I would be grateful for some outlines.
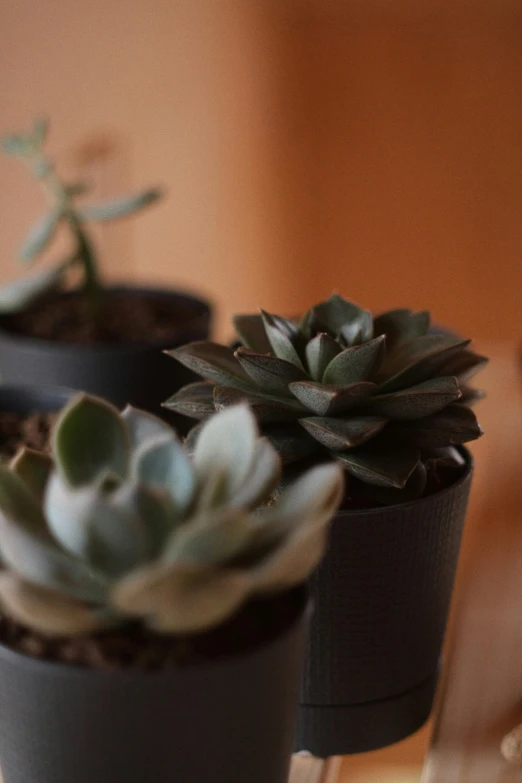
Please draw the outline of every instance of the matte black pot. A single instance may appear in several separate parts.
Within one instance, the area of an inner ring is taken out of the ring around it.
[[[5,783],[287,783],[292,749],[309,612],[303,594],[303,612],[284,635],[254,653],[213,663],[156,672],[111,672],[82,669],[34,660],[0,645],[0,762]]]
[[[89,345],[56,342],[23,336],[0,327],[0,377],[3,383],[63,386],[84,391],[104,397],[122,408],[128,403],[163,416],[185,433],[191,424],[186,418],[167,413],[160,405],[180,387],[198,378],[177,362],[162,353],[164,349],[172,348],[193,340],[207,339],[209,330],[211,311],[208,303],[179,292],[119,286],[110,288],[111,292],[130,292],[137,297],[147,294],[170,301],[174,313],[179,306],[192,308],[193,316],[184,323],[174,323],[171,336],[162,341],[108,345]]]
[[[472,474],[472,460],[467,452],[468,464],[465,474],[453,485],[438,493],[416,501],[390,507],[339,513],[333,523],[327,556],[312,578],[311,593],[315,605],[300,708],[297,745],[319,757],[364,752],[395,743],[418,730],[430,715],[437,683],[439,663],[456,570]]]

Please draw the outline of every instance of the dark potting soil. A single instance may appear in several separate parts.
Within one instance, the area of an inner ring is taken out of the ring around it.
[[[84,298],[78,295],[54,295],[35,304],[23,312],[0,318],[0,326],[8,332],[24,336],[66,343],[101,344],[135,343],[163,341],[173,337],[177,327],[190,321],[196,314],[188,302],[177,301],[175,311],[170,300],[150,294],[139,294],[129,291],[109,291],[104,296],[99,314],[95,319],[91,313]]]
[[[49,451],[50,445],[50,432],[57,415],[56,413],[33,413],[24,416],[14,413],[0,412],[0,459],[11,459],[23,445],[41,451]]]
[[[303,608],[304,592],[301,587],[284,594],[250,601],[232,617],[220,626],[197,635],[175,636],[154,634],[138,624],[128,625],[120,629],[88,636],[63,639],[45,637],[27,629],[7,617],[0,615],[0,643],[26,655],[48,661],[98,670],[112,670],[131,669],[147,671],[183,666],[203,664],[207,662],[248,653],[277,638],[295,621]]]

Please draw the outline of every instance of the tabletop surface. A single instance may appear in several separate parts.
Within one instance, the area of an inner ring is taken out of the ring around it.
[[[522,720],[522,371],[519,345],[492,342],[475,345],[477,350],[491,357],[490,363],[477,379],[488,395],[477,407],[477,414],[486,435],[473,445],[476,467],[446,645],[446,661],[433,720],[412,738],[393,747],[373,753],[322,761],[308,757],[293,758],[290,783],[411,783],[422,779],[422,783],[522,783],[522,770],[505,762],[498,751],[502,736]]]

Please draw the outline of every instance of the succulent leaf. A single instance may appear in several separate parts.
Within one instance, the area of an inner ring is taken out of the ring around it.
[[[82,220],[89,220],[101,222],[109,221],[126,217],[131,215],[154,203],[162,196],[162,192],[157,188],[151,188],[129,196],[121,197],[101,203],[88,205],[77,211]]]
[[[461,394],[457,381],[454,377],[437,377],[400,391],[390,394],[375,395],[365,403],[366,409],[395,420],[406,421],[418,419],[432,415],[459,399]]]
[[[25,485],[40,503],[43,499],[45,490],[53,465],[52,459],[49,455],[24,447],[15,455],[10,464],[10,468],[13,473],[20,477]]]
[[[283,396],[291,396],[288,387],[291,382],[302,380],[306,380],[307,376],[304,371],[289,361],[268,355],[257,354],[240,347],[234,354],[245,371],[259,388],[271,394],[279,394]]]
[[[48,246],[54,237],[63,211],[62,207],[52,210],[41,218],[32,226],[27,234],[19,253],[20,260],[24,263],[31,263]]]
[[[429,334],[401,346],[396,353],[388,355],[379,373],[380,389],[381,393],[400,390],[407,386],[423,382],[439,374],[446,361],[463,350],[469,344],[470,340],[461,340],[452,336]]]
[[[449,358],[440,370],[440,373],[444,375],[451,375],[456,376],[460,384],[466,383],[479,371],[488,363],[488,359],[484,356],[478,355],[471,351],[463,350],[463,351]]]
[[[172,396],[163,403],[163,407],[192,418],[200,420],[205,418],[214,413],[214,384],[207,382],[196,382],[187,385],[179,390]]]
[[[292,364],[304,372],[304,368],[296,347],[293,342],[299,335],[298,327],[292,322],[278,316],[274,316],[264,311],[261,311],[263,322],[265,326],[265,330],[275,356]]]
[[[356,447],[377,435],[387,424],[387,418],[376,416],[357,416],[347,419],[342,419],[326,417],[311,417],[302,419],[298,421],[310,435],[327,449],[335,452]]]
[[[225,470],[227,477],[229,494],[232,495],[238,491],[248,479],[255,452],[256,440],[258,436],[255,420],[247,405],[238,405],[224,411],[218,416],[212,417],[205,423],[200,431],[193,458],[195,468],[201,481],[207,481],[216,471]]]
[[[385,336],[380,336],[365,343],[347,349],[338,354],[328,365],[322,378],[322,382],[326,385],[340,385],[345,386],[370,379],[375,368],[381,363],[385,349]]]
[[[244,549],[252,535],[252,521],[248,515],[239,510],[227,509],[215,512],[211,517],[205,517],[189,526],[182,526],[175,530],[166,544],[161,560],[165,564],[200,564],[206,566],[215,566],[224,564],[232,559]]]
[[[271,345],[266,333],[262,316],[259,314],[251,315],[236,315],[233,319],[234,326],[244,346],[257,353],[269,353],[271,350]]]
[[[232,387],[220,386],[214,386],[214,405],[216,410],[224,410],[232,405],[238,404],[243,402],[248,404],[253,412],[257,421],[266,424],[274,424],[295,421],[297,415],[303,415],[307,412],[306,408],[294,398],[283,398],[259,392],[245,392]]]
[[[418,464],[420,455],[417,449],[412,446],[400,442],[393,444],[387,443],[385,447],[378,449],[375,444],[365,444],[361,448],[337,453],[337,458],[349,473],[362,481],[379,486],[403,489],[406,483]]]
[[[291,391],[303,405],[311,411],[320,416],[337,415],[345,412],[360,402],[361,398],[367,397],[377,390],[377,386],[373,383],[366,382],[354,383],[345,387],[331,386],[306,381],[291,383],[289,387]]]
[[[174,430],[165,422],[159,418],[149,413],[127,405],[122,414],[122,417],[126,424],[129,436],[131,449],[136,449],[144,442],[150,439],[155,439],[159,437],[175,437]]]
[[[287,426],[273,427],[265,430],[265,434],[270,443],[277,450],[284,464],[297,462],[310,456],[317,450],[317,443],[303,428],[298,425],[289,425]]]
[[[352,345],[357,342],[366,342],[372,338],[372,317],[370,312],[347,300],[337,294],[333,294],[328,300],[313,307],[311,314],[317,330],[321,332],[321,325],[325,326],[329,334],[334,337],[341,335],[346,345]]]
[[[41,587],[23,579],[11,572],[2,571],[0,575],[0,606],[2,610],[22,624],[33,628],[38,632],[48,636],[58,636],[86,634],[101,630],[112,624],[109,619],[96,612],[84,602]]]
[[[316,381],[321,381],[327,367],[330,363],[342,350],[342,348],[337,341],[325,333],[320,333],[307,343],[305,351],[308,368],[311,378]]]
[[[438,448],[453,445],[459,445],[479,438],[482,434],[482,430],[472,409],[457,404],[453,404],[432,416],[427,417],[417,421],[406,422],[401,427],[402,436],[409,442],[420,448]]]
[[[135,450],[131,462],[131,474],[136,481],[152,488],[163,488],[171,497],[177,510],[181,514],[187,509],[192,499],[196,483],[196,478],[189,460],[177,438],[171,432],[170,436],[161,436],[157,438],[145,441]]]
[[[196,633],[221,622],[238,609],[251,589],[251,575],[216,568],[203,569],[199,566],[184,565],[151,565],[134,572],[116,585],[111,596],[111,603],[120,610],[131,615],[147,617],[149,626],[158,631],[170,633]]]
[[[387,343],[388,349],[393,349],[398,345],[424,335],[428,332],[430,325],[430,314],[426,311],[415,313],[409,309],[395,309],[381,314],[374,319],[373,326],[373,333],[374,337],[385,334]]]
[[[231,348],[210,342],[198,341],[167,352],[189,369],[208,380],[221,385],[228,385],[249,390],[251,380],[242,367]]]
[[[103,400],[82,395],[69,403],[60,414],[53,432],[53,450],[58,470],[68,483],[75,486],[95,480],[100,474],[111,473],[123,479],[127,472],[130,446],[128,433],[117,409]]]

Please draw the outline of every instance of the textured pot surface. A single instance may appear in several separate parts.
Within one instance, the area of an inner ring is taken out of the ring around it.
[[[297,621],[279,639],[251,654],[214,663],[154,673],[91,671],[37,661],[0,646],[0,759],[4,783],[198,783],[287,783],[294,736],[303,652],[306,636],[308,612],[304,610]]]
[[[315,604],[302,692],[298,747],[320,756],[366,751],[395,742],[419,728],[430,713],[456,570],[472,473],[470,457],[466,472],[456,483],[440,492],[413,502],[385,508],[339,513],[333,523],[327,556],[312,579],[311,594]]]
[[[167,414],[159,405],[182,386],[198,378],[161,351],[194,340],[208,338],[211,313],[208,303],[182,293],[150,289],[115,287],[109,291],[133,293],[137,298],[145,294],[172,301],[173,312],[180,306],[193,309],[193,316],[185,323],[173,323],[172,336],[160,342],[147,342],[131,344],[103,344],[97,345],[53,342],[20,335],[0,329],[0,377],[3,383],[64,386],[103,396],[121,408],[128,403],[162,415]],[[183,425],[185,432],[192,424],[182,417],[171,417],[172,422]]]

